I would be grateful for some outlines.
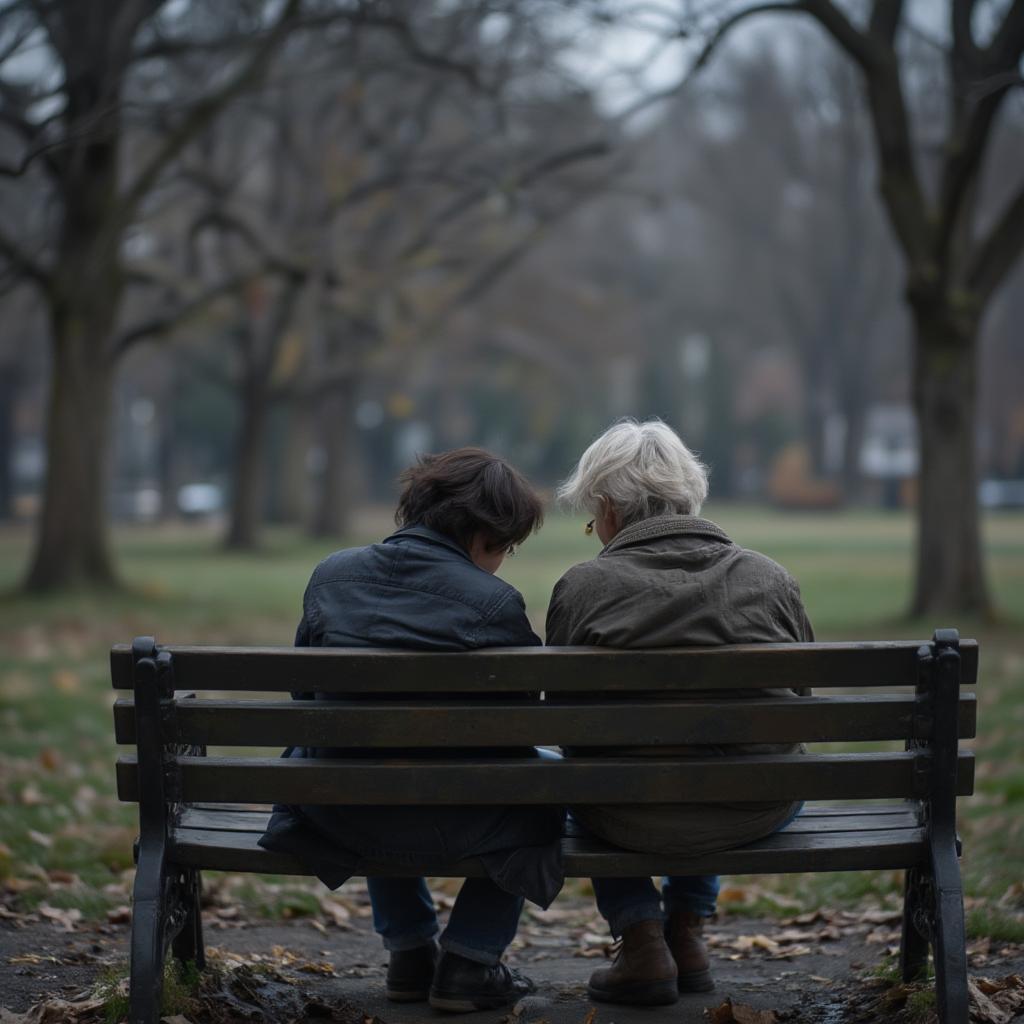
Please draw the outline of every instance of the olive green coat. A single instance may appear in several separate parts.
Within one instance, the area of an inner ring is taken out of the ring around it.
[[[574,566],[556,583],[547,614],[547,645],[589,645],[625,648],[648,648],[813,640],[813,630],[804,609],[797,583],[780,565],[761,554],[737,546],[716,524],[701,518],[669,515],[650,518],[623,529],[593,560]],[[749,802],[724,804],[685,803],[632,806],[583,806],[572,809],[573,816],[595,834],[625,848],[657,853],[701,854],[740,845],[774,832],[794,811],[794,804]],[[608,748],[595,752],[613,756],[646,756],[792,752],[800,747],[766,744],[663,748]],[[792,690],[719,691],[713,696],[740,699],[768,694],[792,696]]]

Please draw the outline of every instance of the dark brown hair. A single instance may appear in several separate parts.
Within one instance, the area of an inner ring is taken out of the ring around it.
[[[398,526],[420,524],[452,538],[468,550],[475,534],[483,533],[488,550],[495,551],[510,548],[519,543],[540,527],[543,517],[541,500],[522,474],[502,459],[480,448],[465,447],[438,454],[420,456],[416,464],[405,471],[399,478],[403,488],[395,515]]]

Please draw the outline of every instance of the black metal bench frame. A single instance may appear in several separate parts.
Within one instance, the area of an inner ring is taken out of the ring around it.
[[[977,681],[978,650],[975,641],[960,641],[955,630],[938,630],[931,643],[782,644],[619,652],[597,648],[511,649],[452,654],[340,649],[158,647],[148,636],[111,649],[112,685],[135,693],[114,703],[117,742],[135,744],[136,754],[117,759],[118,796],[139,803],[140,829],[132,914],[130,1010],[131,1024],[157,1024],[166,954],[205,967],[200,910],[200,871],[205,869],[307,874],[299,863],[255,846],[267,814],[251,805],[275,802],[559,804],[747,799],[888,800],[884,802],[809,809],[784,831],[742,848],[693,859],[632,853],[570,833],[562,842],[569,877],[905,869],[906,877],[900,960],[905,981],[923,976],[932,946],[941,1024],[968,1024],[964,920],[955,799],[973,790],[973,754],[959,750],[959,738],[974,736],[975,696],[960,689]],[[575,757],[559,762],[487,757],[469,772],[465,761],[370,759],[281,761],[281,745],[409,747],[722,743],[760,741],[872,741],[903,739],[904,752],[629,759]],[[361,699],[308,701],[195,699],[189,691],[314,691]],[[717,700],[718,690],[780,687],[855,690],[854,695]],[[206,757],[206,745],[273,746],[264,757]],[[464,877],[481,874],[480,864],[424,865],[423,875]],[[408,875],[410,868],[368,864],[366,875]],[[522,702],[522,693],[543,691],[546,698]],[[474,704],[484,693],[500,703]]]

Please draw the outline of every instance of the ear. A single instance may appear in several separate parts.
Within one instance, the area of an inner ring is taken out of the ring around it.
[[[617,509],[610,502],[606,502],[606,508],[608,524],[616,535],[621,529],[621,521]]]

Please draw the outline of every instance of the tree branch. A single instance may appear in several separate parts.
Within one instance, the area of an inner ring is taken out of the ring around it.
[[[1024,55],[1024,4],[1019,0],[1013,0],[1008,9],[1002,24],[987,49],[983,52],[983,56],[990,66],[998,70],[1007,70],[1017,66]]]
[[[604,139],[581,144],[556,153],[549,154],[537,161],[503,186],[503,191],[512,192],[534,184],[543,177],[576,162],[607,155],[611,152],[611,147]],[[469,191],[455,200],[437,214],[404,249],[401,257],[409,258],[430,244],[437,230],[486,200],[495,190],[490,184]]]
[[[52,285],[52,274],[32,256],[25,251],[21,246],[0,227],[0,254],[5,256],[12,269],[21,277],[30,279],[45,292],[49,291]]]
[[[968,288],[978,296],[979,308],[983,308],[989,298],[998,288],[1024,250],[1024,184],[1010,201],[986,239],[980,244],[971,263],[967,278]]]
[[[169,132],[127,192],[119,214],[124,222],[130,221],[140,203],[152,189],[165,167],[181,153],[188,143],[208,127],[226,105],[249,89],[262,74],[274,51],[292,27],[301,7],[301,0],[288,0],[272,29],[265,35],[254,53],[242,69],[218,91],[198,102],[175,129]]]
[[[24,176],[36,160],[69,145],[69,139],[65,137],[29,148],[17,164],[0,164],[0,177],[11,178],[20,178]],[[53,165],[48,163],[49,168],[53,170]]]
[[[723,20],[715,29],[688,70],[679,81],[663,90],[645,95],[614,117],[622,125],[650,106],[678,95],[705,66],[729,33],[741,23],[755,16],[774,13],[805,14],[813,17],[854,60],[863,69],[874,59],[875,53],[868,39],[831,0],[770,0],[740,10]]]
[[[979,53],[974,38],[972,28],[972,21],[976,0],[952,0],[951,13],[951,23],[954,51],[964,57],[972,67],[976,64]]]
[[[830,0],[804,0],[804,7],[848,54],[859,65],[866,70],[877,58],[877,48],[872,44],[871,37],[858,29],[849,19],[847,15]]]
[[[150,318],[123,332],[112,345],[109,355],[110,362],[115,362],[130,349],[144,341],[169,334],[185,325],[188,321],[199,315],[220,299],[240,291],[255,278],[260,276],[261,271],[256,270],[234,276],[219,282],[167,314]]]
[[[240,213],[225,207],[217,207],[202,214],[191,226],[188,236],[193,237],[205,227],[218,227],[236,234],[240,237],[261,257],[262,265],[261,270],[293,277],[304,278],[309,276],[311,269],[309,265],[281,253],[276,249],[262,236],[261,232]]]
[[[351,23],[356,26],[361,24],[387,30],[393,34],[409,56],[417,63],[427,67],[452,73],[462,78],[473,88],[484,92],[489,91],[480,78],[477,66],[469,62],[456,60],[443,53],[431,51],[424,46],[414,33],[407,19],[399,16],[375,13],[361,5],[359,9],[351,14]]]
[[[947,142],[939,195],[939,236],[936,248],[941,262],[945,262],[966,198],[979,173],[998,111],[1004,98],[1014,83],[1005,79],[1001,84],[991,88],[975,102],[966,117],[964,125],[956,125],[952,130],[957,134]],[[970,108],[972,99],[969,91],[961,100],[965,107]]]
[[[884,41],[887,46],[892,46],[903,15],[904,0],[874,0],[871,15],[869,21],[869,35]]]

